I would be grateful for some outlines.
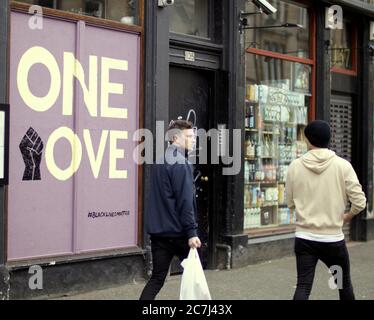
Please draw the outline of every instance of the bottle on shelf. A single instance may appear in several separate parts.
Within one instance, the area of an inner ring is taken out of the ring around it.
[[[249,127],[250,129],[254,129],[255,127],[255,116],[254,109],[253,105],[250,105],[249,110]]]
[[[270,221],[270,212],[268,211],[264,211],[263,214],[263,218],[262,225],[269,225]]]
[[[255,137],[256,145],[256,149],[255,154],[256,152],[256,157],[261,158],[263,155],[263,151],[262,153],[263,149],[262,144],[259,138],[260,137],[256,135]]]
[[[244,209],[244,229],[248,229],[249,227],[249,209]]]
[[[245,153],[247,157],[250,157],[251,147],[251,140],[249,139],[248,138],[245,142]]]
[[[257,194],[256,198],[257,200],[256,207],[260,208],[261,207],[263,203],[262,199],[262,195],[261,191],[259,187],[257,187],[256,190],[256,196]]]
[[[272,180],[275,181],[277,180],[277,168],[275,164],[273,164],[272,167]]]
[[[267,141],[267,139],[264,135],[262,138],[262,157],[264,158],[268,157]]]
[[[247,185],[249,183],[249,179],[250,165],[249,161],[245,161],[244,174],[244,181]]]
[[[279,184],[278,187],[278,200],[280,204],[284,204],[285,202],[285,185],[283,184]]]
[[[263,130],[263,124],[262,109],[260,104],[257,104],[256,110],[255,115],[256,113],[256,118],[257,128],[261,130],[262,128]]]
[[[269,157],[274,157],[273,142],[271,138],[272,137],[268,137],[268,149]]]
[[[252,137],[249,137],[247,141],[246,142],[246,153],[248,157],[253,158],[255,157],[255,147],[254,143],[252,139]]]
[[[269,164],[267,165],[266,166],[266,172],[265,170],[266,181],[271,182],[272,180],[272,176],[271,165]]]
[[[252,202],[250,189],[248,185],[245,189],[245,195],[244,193],[245,202],[244,200],[245,204],[245,207],[250,207]]]
[[[265,179],[265,174],[264,169],[261,163],[261,159],[258,159],[257,164],[256,162],[256,167],[255,180],[258,181],[264,181]]]
[[[245,128],[249,128],[249,112],[247,104],[245,107]]]
[[[257,187],[253,186],[255,187],[252,187],[252,194],[251,199],[252,201],[251,205],[252,207],[256,207],[258,203],[258,192]]]

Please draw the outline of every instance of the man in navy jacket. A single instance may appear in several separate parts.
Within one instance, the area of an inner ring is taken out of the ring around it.
[[[197,227],[196,218],[197,212],[195,190],[192,164],[187,159],[188,151],[193,151],[196,139],[191,123],[183,120],[173,121],[168,131],[171,144],[165,152],[164,164],[153,164],[151,179],[151,192],[148,199],[148,204],[146,212],[146,228],[151,240],[151,246],[153,262],[153,269],[152,276],[145,287],[141,295],[140,300],[154,300],[163,286],[173,257],[177,256],[181,261],[187,257],[190,248],[198,248],[202,246],[197,234]]]

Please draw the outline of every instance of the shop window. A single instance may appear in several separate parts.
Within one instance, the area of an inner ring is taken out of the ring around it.
[[[18,2],[22,2],[65,11],[73,13],[105,19],[117,21],[127,24],[139,24],[139,0],[67,0],[18,0]]]
[[[339,70],[346,70],[355,71],[357,70],[356,63],[356,32],[355,28],[351,22],[345,21],[341,30],[337,29],[331,30],[331,63],[332,71],[339,72]]]
[[[252,70],[247,75],[247,84],[245,110],[245,168],[244,229],[251,229],[271,226],[275,227],[293,224],[295,220],[295,214],[288,209],[286,204],[285,185],[288,166],[295,159],[307,152],[307,147],[304,137],[303,132],[308,120],[308,112],[311,105],[311,80],[312,70],[311,66],[248,53],[246,70]]]
[[[249,29],[245,31],[245,35],[246,47],[267,50],[302,58],[309,58],[309,41],[310,37],[309,30],[309,20],[307,8],[300,7],[283,1],[276,0],[268,1],[277,9],[277,13],[269,15],[252,15],[248,16],[248,25],[256,27],[267,26],[265,27],[281,25],[288,23],[297,24],[302,26],[302,28],[291,28]],[[251,2],[247,0],[245,12],[255,12],[259,9]]]
[[[209,36],[209,0],[175,0],[174,5],[170,7],[170,31],[172,32],[206,38],[210,37]]]
[[[250,234],[260,234],[275,233],[292,228],[296,221],[296,213],[287,208],[285,189],[288,168],[291,162],[307,152],[307,147],[304,135],[304,130],[310,118],[314,117],[315,67],[315,41],[311,41],[316,35],[316,27],[315,16],[311,9],[284,1],[276,0],[268,0],[277,10],[277,14],[267,15],[248,15],[248,25],[255,29],[245,29],[245,61],[246,87],[244,111],[245,144],[244,149],[244,228]],[[247,2],[245,10],[249,13],[258,11],[251,2]],[[288,23],[302,25],[302,28],[292,28],[276,27]],[[263,25],[270,28],[262,29]]]

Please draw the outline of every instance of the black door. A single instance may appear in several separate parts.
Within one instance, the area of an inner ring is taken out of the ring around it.
[[[174,120],[180,118],[191,121],[194,125],[196,129],[205,129],[207,133],[210,127],[209,108],[213,99],[211,95],[214,76],[208,71],[170,66],[169,93],[169,119]],[[208,254],[209,218],[211,173],[210,175],[211,166],[199,163],[199,150],[201,146],[198,139],[196,149],[197,150],[191,154],[196,157],[195,174],[197,193],[199,236],[202,243],[201,258],[203,267],[207,267]],[[181,271],[178,266],[173,265],[171,272],[174,273]],[[207,149],[208,161],[210,152]]]

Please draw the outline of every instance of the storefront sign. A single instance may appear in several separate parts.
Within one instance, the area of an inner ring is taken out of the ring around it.
[[[28,14],[12,13],[11,56],[11,82],[10,87],[12,111],[11,118],[9,210],[9,238],[8,255],[11,260],[53,255],[72,254],[90,251],[131,247],[137,245],[137,166],[131,158],[135,143],[131,138],[138,125],[140,50],[139,36],[122,32],[85,25],[82,21],[77,23],[44,18],[44,30],[33,30],[28,27]]]
[[[343,28],[343,10],[341,6],[337,5],[333,5],[333,6],[326,8],[326,15],[325,19],[326,23],[326,29],[330,29],[334,30],[335,29],[342,30]]]
[[[187,51],[185,51],[185,61],[195,62],[195,52]]]

